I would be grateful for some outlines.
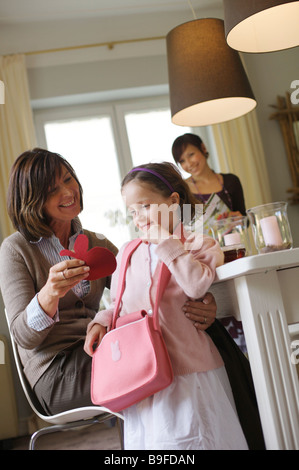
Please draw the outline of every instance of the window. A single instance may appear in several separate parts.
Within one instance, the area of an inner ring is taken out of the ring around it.
[[[112,212],[122,208],[122,201],[120,193],[120,177],[110,117],[102,116],[101,117],[80,119],[57,122],[49,122],[45,124],[45,131],[48,150],[59,153],[69,161],[75,170],[83,189],[83,199],[84,207],[80,219],[84,228],[103,234],[118,246],[123,240],[129,236],[126,226],[120,226],[116,232],[110,216]]]
[[[37,133],[38,144],[62,155],[74,168],[83,188],[84,202],[84,208],[80,216],[81,221],[84,228],[103,234],[119,247],[130,238],[129,228],[126,224],[126,213],[120,192],[121,178],[134,166],[152,161],[156,162],[167,161],[173,162],[171,151],[172,142],[177,136],[190,131],[190,128],[183,128],[172,124],[169,107],[167,99],[160,98],[141,101],[120,102],[107,105],[95,104],[35,111],[35,121]]]
[[[171,123],[171,114],[169,109],[165,110],[160,110],[132,112],[125,114],[125,120],[129,141],[133,164],[135,166],[151,162],[157,162],[168,161],[174,163],[171,152],[171,145],[175,138],[183,132]]]

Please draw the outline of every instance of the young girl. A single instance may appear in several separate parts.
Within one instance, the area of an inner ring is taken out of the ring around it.
[[[133,253],[126,275],[126,285],[122,300],[121,315],[143,308],[152,313],[155,297],[158,267],[163,261],[172,274],[159,307],[159,318],[163,335],[170,357],[175,377],[173,383],[167,388],[123,411],[125,422],[125,449],[178,449],[182,450],[197,449],[203,450],[238,449],[248,449],[247,444],[238,420],[230,387],[221,356],[209,336],[204,331],[197,331],[181,312],[181,306],[188,297],[199,298],[203,296],[213,281],[216,267],[223,263],[223,255],[217,243],[211,238],[195,233],[185,233],[181,239],[181,232],[184,215],[190,212],[183,210],[183,205],[191,205],[191,212],[193,216],[196,203],[188,187],[175,167],[169,163],[143,165],[130,171],[122,183],[122,194],[135,225],[143,234],[143,241]],[[84,351],[92,355],[94,343],[99,343],[111,324],[113,309],[123,248],[118,254],[118,267],[112,278],[111,292],[112,304],[110,309],[99,312],[88,328]]]

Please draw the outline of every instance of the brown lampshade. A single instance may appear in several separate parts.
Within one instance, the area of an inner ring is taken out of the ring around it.
[[[169,85],[172,123],[183,126],[203,126],[231,120],[245,114],[250,111],[257,105],[250,85],[240,59],[239,54],[228,46],[225,40],[223,19],[199,19],[182,24],[170,31],[166,37],[167,47]]]
[[[226,40],[229,46],[239,51],[246,52],[259,53],[276,51],[291,48],[299,45],[299,1],[293,0],[286,0],[282,1],[272,0],[223,0],[224,9],[225,31]]]

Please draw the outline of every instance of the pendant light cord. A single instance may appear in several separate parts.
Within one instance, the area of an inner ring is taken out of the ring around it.
[[[194,10],[190,0],[187,0],[193,15],[193,16],[196,21],[197,18]]]

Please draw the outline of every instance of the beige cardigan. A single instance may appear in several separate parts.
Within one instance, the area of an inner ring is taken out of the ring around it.
[[[27,241],[20,233],[16,232],[3,241],[0,251],[0,288],[9,319],[11,333],[17,343],[26,376],[32,388],[46,370],[57,353],[66,348],[85,338],[87,326],[98,310],[101,297],[105,286],[109,287],[110,278],[104,278],[91,282],[90,293],[80,300],[71,289],[59,302],[59,321],[52,326],[42,331],[35,331],[27,325],[26,307],[32,299],[46,283],[50,267],[49,262],[45,259],[36,245]],[[89,248],[96,246],[106,247],[116,254],[117,250],[115,246],[105,238],[101,239],[91,232],[84,230],[89,239]]]

